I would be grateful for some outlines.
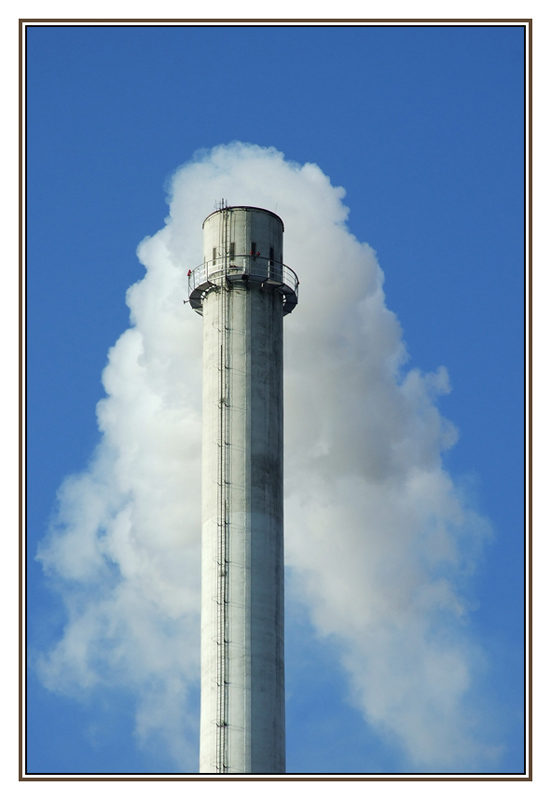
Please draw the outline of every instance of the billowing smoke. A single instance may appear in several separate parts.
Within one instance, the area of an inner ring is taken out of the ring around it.
[[[479,740],[469,696],[482,655],[469,633],[468,608],[463,585],[488,534],[487,524],[469,508],[441,461],[442,452],[455,443],[456,432],[437,409],[437,397],[450,389],[445,367],[427,375],[408,367],[400,323],[385,304],[382,273],[373,250],[348,232],[342,189],[333,187],[318,165],[289,163],[275,150],[234,143],[200,154],[173,175],[167,226],[138,247],[147,275],[127,291],[132,324],[110,351],[103,378],[106,395],[96,408],[101,439],[87,471],[66,480],[60,489],[58,515],[38,555],[63,597],[68,613],[63,637],[39,663],[43,681],[53,690],[78,694],[93,688],[125,686],[137,699],[136,732],[142,743],[163,738],[178,770],[196,771],[197,716],[193,696],[199,680],[199,636],[201,319],[181,303],[186,294],[186,273],[202,259],[202,223],[218,198],[227,197],[231,205],[255,205],[276,211],[285,220],[285,261],[297,271],[301,281],[299,307],[286,320],[286,553],[296,602],[304,603],[319,634],[338,643],[352,699],[378,733],[402,752],[412,771],[485,769],[494,753]]]

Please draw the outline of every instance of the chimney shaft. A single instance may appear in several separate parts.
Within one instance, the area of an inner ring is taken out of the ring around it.
[[[283,223],[273,212],[251,207],[228,207],[211,214],[204,222],[204,261],[189,276],[190,303],[203,317],[202,589],[201,645],[201,716],[200,773],[285,773],[283,553],[283,316],[296,306],[298,281],[293,271],[283,265]]]

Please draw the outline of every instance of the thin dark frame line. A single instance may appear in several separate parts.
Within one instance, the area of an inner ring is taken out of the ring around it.
[[[181,781],[198,780],[313,781],[494,781],[533,781],[533,685],[532,678],[533,628],[532,563],[533,543],[532,532],[533,510],[532,500],[533,484],[533,421],[532,414],[533,366],[532,291],[533,238],[532,182],[533,166],[532,137],[533,124],[532,75],[533,18],[425,19],[326,18],[292,19],[278,18],[260,19],[256,18],[100,19],[48,18],[19,18],[19,321],[18,331],[19,345],[19,474],[19,740],[19,781]],[[264,27],[271,23],[289,23],[298,27],[302,23],[316,24],[339,23],[374,27],[373,23],[386,23],[388,27],[396,27],[402,22],[414,27],[429,23],[449,27],[454,24],[483,26],[488,25],[523,24],[529,38],[525,58],[527,72],[525,106],[525,202],[527,209],[525,216],[526,255],[525,284],[527,295],[527,319],[525,327],[528,343],[528,351],[525,366],[525,379],[527,383],[525,441],[525,457],[527,465],[527,545],[526,549],[527,605],[525,639],[525,674],[527,702],[525,726],[527,761],[526,775],[478,774],[474,777],[463,775],[448,777],[441,775],[404,776],[363,774],[359,776],[338,773],[338,777],[315,775],[302,777],[293,773],[276,777],[231,775],[202,777],[197,774],[147,777],[136,775],[121,775],[78,777],[65,773],[54,776],[34,776],[26,774],[23,768],[24,738],[23,703],[24,666],[27,660],[24,645],[23,600],[26,583],[26,565],[23,523],[24,516],[23,431],[26,421],[23,391],[24,361],[23,357],[24,305],[24,238],[26,234],[24,207],[25,193],[23,178],[26,143],[23,127],[24,99],[24,29],[32,24],[48,23],[42,27],[69,22],[81,28],[88,23],[108,23],[110,28],[120,24],[128,25],[159,23],[170,27],[174,23],[196,24],[201,23],[259,23]]]

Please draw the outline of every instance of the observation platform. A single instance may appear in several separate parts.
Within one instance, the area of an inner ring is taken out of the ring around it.
[[[198,313],[202,314],[203,300],[210,291],[215,290],[223,285],[239,284],[243,287],[255,285],[262,289],[269,289],[281,295],[283,303],[283,315],[289,314],[298,303],[298,289],[299,281],[297,275],[290,267],[261,256],[245,255],[233,255],[230,257],[221,257],[201,264],[192,270],[188,277],[188,290],[190,306]]]

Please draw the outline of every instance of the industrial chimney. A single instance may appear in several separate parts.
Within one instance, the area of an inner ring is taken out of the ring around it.
[[[203,222],[204,262],[189,273],[189,303],[203,318],[202,572],[200,773],[285,773],[283,511],[283,317],[297,305],[298,278],[283,262],[283,222],[275,213],[259,208],[243,206],[229,207],[223,205]]]

